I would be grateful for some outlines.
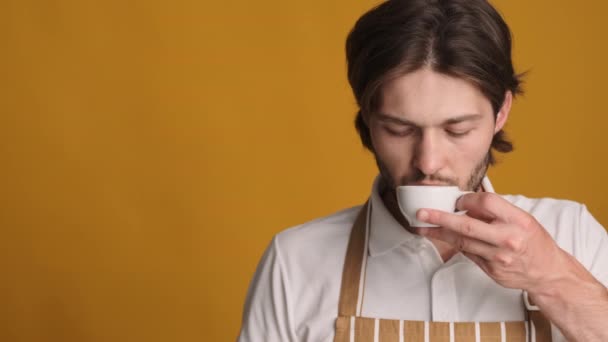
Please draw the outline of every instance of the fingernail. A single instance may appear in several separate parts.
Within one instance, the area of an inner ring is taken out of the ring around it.
[[[423,221],[427,220],[429,216],[429,214],[427,210],[421,209],[419,211],[418,209],[417,216],[418,220]]]

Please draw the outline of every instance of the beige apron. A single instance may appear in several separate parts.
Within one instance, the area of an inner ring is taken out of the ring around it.
[[[351,232],[344,265],[339,303],[339,316],[336,321],[336,332],[334,342],[407,342],[411,341],[430,342],[442,341],[449,342],[484,342],[488,341],[497,342],[515,341],[528,342],[546,342],[551,341],[551,326],[548,320],[526,300],[527,321],[499,322],[437,322],[415,321],[369,318],[360,316],[364,293],[360,288],[364,289],[367,254],[368,223],[372,207],[367,202],[360,211],[354,224]]]

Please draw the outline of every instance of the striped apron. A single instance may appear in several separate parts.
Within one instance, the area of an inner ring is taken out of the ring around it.
[[[549,322],[536,307],[529,303],[526,294],[524,300],[527,316],[527,321],[497,322],[440,322],[396,320],[361,317],[361,310],[364,292],[359,289],[364,288],[367,257],[367,241],[369,234],[369,219],[371,211],[371,203],[366,203],[357,216],[350,235],[343,271],[339,305],[339,316],[336,320],[335,335],[334,342],[407,342],[411,341],[422,342],[484,342],[488,341],[495,342],[551,342],[551,326]]]

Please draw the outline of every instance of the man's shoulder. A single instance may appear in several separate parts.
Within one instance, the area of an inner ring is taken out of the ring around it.
[[[308,242],[322,243],[324,241],[333,241],[337,239],[342,240],[345,236],[349,236],[353,224],[359,211],[361,210],[362,205],[341,210],[332,214],[312,220],[302,224],[288,228],[277,234],[276,238],[280,241],[281,245],[305,244]]]
[[[563,212],[576,213],[580,214],[580,210],[585,206],[575,201],[565,199],[561,199],[546,197],[533,198],[522,195],[506,194],[501,196],[506,200],[535,216],[552,216]]]
[[[292,281],[292,291],[299,294],[303,291],[309,291],[304,287],[312,277],[320,284],[333,284],[340,281],[340,275],[352,226],[361,207],[359,206],[340,211],[287,229],[277,234],[274,239],[274,248],[286,273],[286,277]],[[333,285],[329,287],[334,289]]]

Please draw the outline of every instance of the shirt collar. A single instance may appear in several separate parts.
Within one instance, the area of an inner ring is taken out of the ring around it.
[[[371,256],[381,254],[390,250],[402,244],[417,243],[424,238],[418,235],[412,233],[405,229],[389,212],[381,198],[379,191],[381,177],[379,174],[374,181],[370,198],[371,212],[370,225],[369,252]],[[494,193],[494,189],[487,175],[482,181],[483,191]]]

